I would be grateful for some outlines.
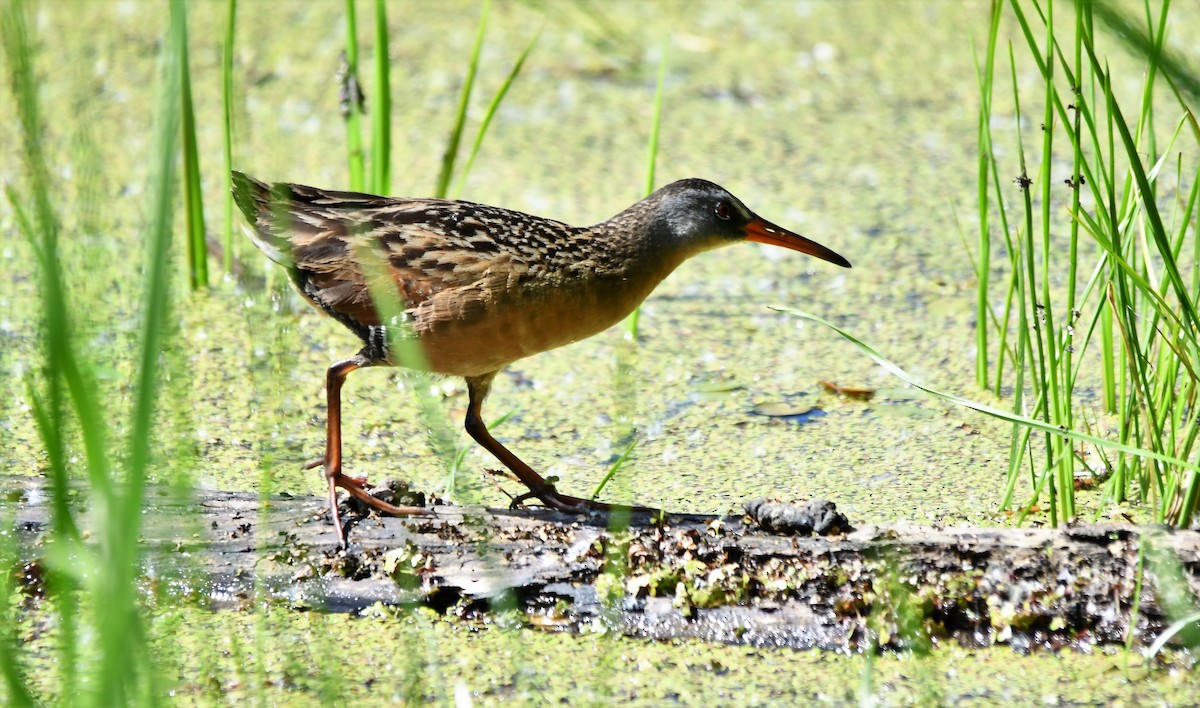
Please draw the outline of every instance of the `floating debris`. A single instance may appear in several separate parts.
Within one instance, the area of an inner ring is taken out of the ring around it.
[[[753,408],[754,414],[775,418],[779,418],[798,423],[806,423],[825,415],[825,411],[818,407],[797,405],[783,401],[775,401],[757,404]]]
[[[827,391],[844,397],[859,400],[871,400],[875,394],[875,389],[866,387],[850,386],[843,386],[828,380],[820,380],[818,383]]]
[[[846,516],[837,511],[835,503],[822,499],[814,499],[802,504],[790,504],[763,498],[746,501],[742,507],[753,521],[765,531],[782,534],[803,535],[826,535],[854,530]]]

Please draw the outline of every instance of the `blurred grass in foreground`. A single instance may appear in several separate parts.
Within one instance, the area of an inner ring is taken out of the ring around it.
[[[27,376],[28,397],[47,456],[52,511],[49,540],[44,554],[47,592],[56,610],[59,627],[58,661],[59,699],[90,704],[111,705],[153,702],[160,692],[139,609],[139,538],[147,470],[151,456],[154,411],[160,391],[159,368],[170,295],[170,254],[176,161],[181,127],[181,92],[185,84],[186,32],[182,0],[172,1],[156,123],[158,139],[156,172],[148,191],[151,197],[146,233],[139,364],[134,374],[132,411],[127,421],[110,421],[94,385],[93,369],[73,331],[70,290],[59,261],[60,223],[44,143],[34,70],[37,45],[24,1],[14,0],[4,10],[1,42],[11,70],[11,93],[17,103],[22,140],[23,186],[6,190],[20,228],[36,256],[41,299],[41,368]],[[77,510],[70,502],[71,473],[65,451],[76,436],[83,446],[93,535],[84,544]],[[31,695],[19,653],[9,644],[1,657],[12,698],[21,703]],[[123,445],[110,446],[109,440],[123,429],[127,436]]]

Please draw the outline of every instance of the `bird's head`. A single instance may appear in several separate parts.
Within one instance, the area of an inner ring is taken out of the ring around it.
[[[739,241],[751,241],[779,246],[817,257],[844,267],[851,267],[849,261],[832,250],[800,235],[782,228],[756,215],[727,190],[711,182],[693,178],[678,181],[661,188],[637,206],[646,205],[648,213],[641,217],[650,220],[650,230],[656,240],[669,240],[691,254]]]

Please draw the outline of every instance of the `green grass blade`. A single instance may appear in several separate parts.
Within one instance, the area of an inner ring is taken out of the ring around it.
[[[661,123],[661,119],[667,69],[670,40],[669,35],[663,39],[660,56],[652,114],[651,127],[647,148],[647,160],[643,196],[648,196],[656,189],[656,171]]]
[[[1116,129],[1129,160],[1129,167],[1133,175],[1138,189],[1143,196],[1142,205],[1144,210],[1167,277],[1179,299],[1184,321],[1188,328],[1190,338],[1200,337],[1200,320],[1176,262],[1171,256],[1171,248],[1166,236],[1167,232],[1156,204],[1152,197],[1154,193],[1141,160],[1141,154],[1131,134],[1119,106],[1113,100],[1110,105]],[[1092,69],[1107,88],[1112,77],[1101,66],[1090,41],[1085,46],[1092,64]]]
[[[445,198],[448,194],[449,186],[453,175],[463,132],[468,113],[470,99],[476,77],[490,9],[491,0],[483,0],[477,31],[462,88],[460,92],[455,118],[443,155],[441,167],[437,179],[434,193],[434,197]]]
[[[1018,317],[1031,328],[1016,351],[1027,363],[1017,365],[1015,395],[1022,396],[1024,371],[1030,371],[1037,405],[1032,409],[1013,409],[1070,429],[1079,413],[1072,393],[1086,362],[1100,363],[1104,408],[1118,414],[1117,437],[1120,443],[1177,459],[1190,459],[1200,434],[1197,401],[1200,335],[1195,295],[1200,270],[1183,273],[1182,265],[1191,266],[1194,255],[1183,248],[1192,226],[1193,201],[1177,199],[1170,231],[1158,192],[1160,175],[1169,174],[1168,158],[1185,125],[1200,139],[1200,128],[1181,95],[1177,61],[1172,65],[1166,49],[1170,3],[1143,3],[1142,27],[1135,27],[1112,2],[1075,3],[1072,62],[1054,36],[1053,4],[1009,1],[1028,51],[1041,75],[1045,109],[1042,156],[1052,154],[1050,132],[1070,137],[1073,167],[1069,179],[1069,243],[1051,233],[1050,204],[1063,198],[1049,189],[1048,160],[1042,159],[1038,176],[1041,238],[1039,253],[1033,253],[1028,199],[1019,248],[1010,251],[1015,273],[1021,272]],[[1113,476],[1103,489],[1117,501],[1133,495],[1156,502],[1156,516],[1185,524],[1200,496],[1194,473],[1152,456],[1113,454]],[[1137,111],[1127,113],[1119,104],[1107,66],[1097,54],[1093,12],[1146,59]],[[1053,497],[1070,516],[1073,459],[1054,450],[1060,438],[1047,437],[1045,470],[1055,467]],[[1167,148],[1158,143],[1155,117],[1163,111],[1154,98],[1174,95],[1183,114]],[[1102,249],[1081,292],[1078,281],[1083,232]],[[1176,160],[1177,184],[1174,193],[1183,194],[1184,149]],[[1066,290],[1066,308],[1049,297]],[[1099,358],[1082,356],[1089,346],[1101,349]],[[1042,44],[1029,20],[1041,21]],[[1168,82],[1171,93],[1156,91],[1156,83]],[[1061,268],[1048,268],[1052,261],[1066,261]],[[1087,330],[1081,342],[1074,329]],[[1065,272],[1065,283],[1052,279]]]
[[[170,299],[169,264],[173,214],[171,194],[175,181],[174,162],[177,146],[172,129],[178,126],[180,115],[172,102],[165,101],[159,109],[159,142],[157,148],[158,162],[152,184],[153,199],[147,236],[147,261],[145,271],[145,287],[141,312],[143,317],[140,363],[138,368],[134,410],[131,422],[126,461],[127,470],[126,487],[130,495],[140,494],[150,456],[150,444],[158,385],[157,380]],[[140,507],[140,499],[130,499],[137,504],[124,510],[135,521],[132,531],[136,531],[136,519],[139,515],[134,510]]]
[[[3,695],[10,705],[21,707],[34,706],[34,700],[27,678],[28,671],[21,660],[20,618],[18,614],[19,604],[11,601],[18,596],[15,582],[16,570],[21,561],[18,545],[18,534],[13,531],[16,527],[15,512],[10,508],[9,512],[0,517],[0,570],[0,624],[0,676],[3,680]]]
[[[887,371],[911,386],[945,401],[971,409],[989,416],[1063,438],[1087,443],[1142,458],[1160,461],[1200,473],[1200,465],[1168,455],[1105,439],[1070,429],[1057,427],[1044,421],[1003,410],[960,396],[926,386],[882,355],[872,347],[848,332],[818,316],[792,308],[784,307],[771,308],[828,327],[856,346]]]
[[[23,0],[8,3],[0,17],[0,40],[9,69],[10,88],[17,105],[21,153],[29,199],[23,198],[11,184],[5,189],[19,228],[35,252],[41,302],[40,353],[44,382],[44,398],[34,386],[32,374],[27,379],[28,401],[48,456],[51,499],[50,542],[47,547],[46,576],[47,592],[57,600],[57,619],[60,629],[57,655],[64,687],[78,682],[78,568],[68,560],[80,536],[68,498],[69,471],[64,440],[67,427],[64,400],[69,393],[77,403],[92,390],[67,376],[80,372],[72,362],[74,354],[66,297],[57,248],[60,223],[51,198],[51,188],[34,66],[36,42],[32,39],[28,8]],[[107,488],[108,478],[103,456],[106,444],[102,436],[97,436],[95,419],[81,421],[89,473],[97,488]],[[32,201],[32,216],[21,206]],[[24,692],[19,688],[12,695],[17,698]]]
[[[47,549],[47,585],[56,597],[62,634],[65,692],[78,690],[75,669],[74,625],[76,576],[87,580],[86,588],[93,594],[97,678],[89,684],[96,702],[113,705],[138,701],[154,683],[138,616],[136,579],[137,535],[156,383],[155,366],[161,351],[161,338],[152,335],[160,330],[167,301],[165,278],[171,229],[170,210],[177,187],[171,179],[159,181],[156,225],[161,241],[147,250],[155,262],[149,270],[154,290],[147,293],[147,323],[143,359],[152,363],[140,382],[131,433],[134,444],[127,461],[124,491],[118,494],[111,478],[106,422],[87,363],[78,353],[69,318],[68,293],[58,257],[58,223],[49,198],[50,191],[32,62],[24,2],[11,3],[3,17],[3,45],[12,66],[13,92],[18,97],[27,179],[34,206],[32,219],[18,209],[18,223],[36,243],[43,308],[42,330],[47,400],[32,394],[34,417],[52,459],[52,493],[65,498],[66,463],[57,452],[65,433],[76,427],[84,445],[96,531],[93,548],[78,547],[70,510],[60,498],[53,501],[52,543]],[[182,130],[182,114],[188,103],[184,90],[187,35],[183,3],[177,0],[171,4],[171,36],[165,68],[166,87],[160,94],[163,105],[161,165],[172,175]],[[61,387],[65,382],[75,426],[68,426]]]
[[[236,25],[236,0],[229,0],[222,53],[222,91],[224,166],[224,175],[229,175],[233,168],[233,121],[232,117],[234,40]],[[222,268],[225,274],[232,274],[234,259],[234,208],[232,190],[224,189],[225,227],[223,237],[223,257]]]
[[[43,353],[48,386],[55,391],[64,381],[80,425],[89,479],[95,489],[105,492],[110,484],[106,437],[101,422],[107,419],[102,413],[91,381],[90,370],[78,357],[71,335],[71,323],[65,285],[58,254],[60,222],[52,204],[52,183],[49,176],[48,161],[43,149],[43,132],[33,68],[34,45],[30,38],[24,2],[19,0],[10,5],[4,16],[3,41],[19,118],[23,160],[33,209],[32,218],[22,217],[21,222],[34,228],[25,235],[37,244],[33,249],[39,256],[38,268],[40,291],[43,301]],[[27,203],[8,190],[10,201]]]
[[[980,74],[977,57],[976,63],[981,99],[978,123],[979,158],[978,169],[979,264],[976,268],[977,278],[976,311],[976,379],[980,388],[987,388],[989,379],[988,368],[989,284],[991,250],[989,212],[989,167],[993,162],[990,127],[996,48],[1000,16],[1001,0],[993,0],[984,69]],[[1001,195],[997,193],[997,200],[1003,199]]]
[[[668,34],[663,40],[657,76],[656,89],[653,104],[650,132],[647,145],[647,162],[643,196],[648,196],[654,191],[656,182],[656,171],[662,110],[670,38]],[[626,328],[625,337],[631,341],[637,342],[639,327],[641,306],[639,305],[626,319]]]
[[[1110,28],[1112,37],[1124,43],[1138,55],[1148,57],[1157,55],[1156,62],[1172,84],[1173,89],[1187,94],[1189,101],[1194,104],[1200,100],[1200,76],[1185,59],[1172,52],[1164,51],[1161,41],[1156,41],[1145,28],[1127,18],[1111,0],[1089,0],[1090,9],[1098,19]],[[1161,8],[1164,19],[1170,2],[1164,2]],[[1160,27],[1165,27],[1166,23],[1161,21]]]
[[[355,192],[365,190],[365,156],[362,141],[361,117],[363,110],[363,97],[358,77],[358,59],[359,55],[357,36],[356,0],[346,0],[346,38],[345,61],[340,72],[340,105],[347,132],[347,152],[350,189]]]
[[[1184,634],[1189,630],[1194,632],[1195,625],[1200,621],[1200,611],[1186,616],[1174,622],[1162,632],[1156,640],[1147,648],[1146,655],[1149,657],[1156,657],[1168,643],[1177,636]]]
[[[1070,426],[1069,418],[1070,392],[1060,385],[1060,381],[1054,300],[1051,291],[1052,240],[1051,209],[1054,202],[1052,188],[1055,184],[1051,171],[1051,160],[1042,159],[1039,180],[1041,189],[1040,210],[1041,255],[1040,292],[1039,301],[1040,315],[1035,323],[1037,339],[1042,363],[1038,373],[1043,377],[1038,386],[1048,390],[1045,408],[1045,420],[1056,425]],[[1054,505],[1051,510],[1052,523],[1059,514],[1066,521],[1074,518],[1073,456],[1061,450],[1062,439],[1050,436],[1046,441],[1047,470],[1053,470],[1055,486]],[[1044,105],[1041,155],[1053,155],[1055,115],[1054,106],[1055,91],[1054,61],[1047,61],[1048,75],[1044,83]],[[1049,2],[1046,7],[1046,23],[1045,56],[1052,57],[1056,45],[1054,33],[1053,4]]]
[[[32,411],[35,425],[47,456],[51,489],[51,521],[56,539],[78,540],[79,534],[68,500],[69,475],[67,470],[65,446],[62,434],[62,382],[60,376],[49,376],[44,397],[37,388],[32,375],[26,375],[26,397]],[[23,208],[21,198],[10,184],[6,189],[6,195],[17,221],[19,231],[23,234],[34,251],[38,262],[43,271],[52,266],[46,260],[42,246],[39,242],[39,233]],[[51,298],[46,293],[43,302],[49,303]]]
[[[389,37],[387,25],[386,6],[384,0],[375,0],[375,55],[374,60],[375,78],[375,94],[372,109],[372,153],[371,157],[372,179],[371,191],[376,194],[388,194],[391,189],[390,183],[391,175],[390,165],[391,159],[391,107]]]
[[[181,29],[183,42],[180,48],[181,54],[179,62],[179,88],[182,106],[181,119],[183,147],[183,189],[188,238],[188,257],[191,289],[200,289],[208,286],[207,244],[199,161],[187,45],[186,15],[183,17]]]
[[[463,193],[466,181],[470,173],[489,127],[500,105],[513,83],[519,75],[529,55],[541,36],[542,27],[532,36],[489,104],[476,135],[469,154],[459,175],[455,193],[456,198]]]
[[[167,82],[158,116],[159,140],[156,153],[158,161],[151,191],[153,196],[147,240],[147,262],[143,309],[141,352],[125,464],[126,476],[122,491],[114,491],[102,549],[105,557],[95,592],[104,599],[97,622],[102,650],[98,694],[101,701],[112,706],[136,701],[146,690],[147,682],[153,682],[154,665],[148,653],[138,608],[139,542],[147,467],[149,463],[164,328],[170,296],[168,279],[177,142],[182,115],[179,104],[170,97],[177,95],[173,77],[182,82],[185,74],[172,64],[182,64],[186,56],[185,6],[182,0],[171,1],[171,34],[167,62]]]
[[[625,465],[628,459],[635,449],[640,441],[640,437],[635,437],[618,458],[610,466],[606,473],[591,494],[590,499],[594,500],[598,498],[608,484]]]
[[[12,569],[17,567],[19,559],[16,541],[17,534],[8,531],[14,527],[15,520],[12,514],[7,514],[0,518],[0,566],[3,570],[0,574],[0,675],[3,679],[4,697],[9,705],[20,708],[35,706],[34,699],[26,677],[27,671],[20,660],[20,639],[18,630],[20,623],[15,611],[15,605],[9,600],[16,596]]]
[[[1167,642],[1175,639],[1190,650],[1200,648],[1200,628],[1195,624],[1200,615],[1197,609],[1197,598],[1189,583],[1189,574],[1180,557],[1163,544],[1156,543],[1152,535],[1146,534],[1141,543],[1146,546],[1146,564],[1155,580],[1155,597],[1165,616],[1169,618],[1178,618],[1151,646],[1150,657],[1160,651]]]

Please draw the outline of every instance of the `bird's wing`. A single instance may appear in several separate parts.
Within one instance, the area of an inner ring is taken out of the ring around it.
[[[521,283],[545,259],[545,252],[569,227],[516,212],[465,202],[430,199],[398,199],[289,184],[269,185],[234,172],[234,197],[253,227],[252,239],[267,256],[289,268],[300,290],[319,307],[339,319],[348,317],[366,326],[380,322],[368,284],[369,273],[392,280],[404,310],[412,311],[426,303],[443,314],[463,317]],[[440,312],[451,306],[459,312]]]

